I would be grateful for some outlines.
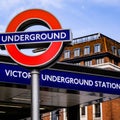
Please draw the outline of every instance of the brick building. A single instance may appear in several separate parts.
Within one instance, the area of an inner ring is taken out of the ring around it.
[[[87,66],[100,68],[104,69],[108,69],[112,72],[113,70],[120,71],[120,43],[102,34],[98,33],[89,35],[81,37],[80,37],[73,39],[72,44],[71,44],[66,47],[65,48],[63,53],[59,60],[59,61],[82,66]],[[114,100],[110,100],[106,102],[102,102],[100,101],[91,105],[87,106],[84,106],[80,105],[80,120],[120,120],[120,113],[119,115],[120,107],[120,99],[116,99]],[[57,114],[59,114],[59,120],[67,120],[67,116],[66,109],[61,109]],[[47,118],[45,113],[45,115],[43,115],[43,120],[58,120],[57,115],[55,119],[54,116],[56,113],[54,110],[55,114],[51,113],[47,113]]]

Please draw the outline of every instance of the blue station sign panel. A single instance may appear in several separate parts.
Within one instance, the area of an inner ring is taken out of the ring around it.
[[[16,65],[17,64],[10,64],[0,63],[0,82],[9,83],[18,84],[29,85],[30,83],[31,75],[29,70],[24,68],[24,67]]]
[[[91,73],[91,75],[87,73],[75,73],[67,71],[63,71],[55,70],[47,69],[49,70],[42,70],[40,76],[40,80],[42,81],[40,81],[42,86],[46,86],[58,88],[63,88],[73,90],[79,90],[91,92],[96,92],[112,94],[119,94],[120,96],[120,79],[116,78],[108,77],[97,75],[92,75]]]
[[[0,42],[1,46],[3,43],[3,45],[10,44],[21,44],[25,43],[23,44],[28,43],[40,43],[55,42],[61,41],[66,42],[70,42],[71,40],[71,33],[69,29],[62,29],[58,30],[53,30],[43,31],[27,32],[22,32],[6,33],[0,34]]]
[[[112,94],[116,94],[120,95],[120,79],[114,77],[110,77],[104,76],[96,75],[85,73],[75,73],[67,71],[64,71],[56,69],[46,69],[40,71],[40,77],[39,75],[40,81],[40,86],[48,87],[61,88],[71,90],[85,91],[92,92],[96,92]],[[30,85],[31,79],[31,75],[29,70],[17,65],[12,64],[8,64],[0,63],[0,82],[16,84]]]

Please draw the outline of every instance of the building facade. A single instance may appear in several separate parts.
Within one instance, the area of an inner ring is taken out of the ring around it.
[[[95,67],[103,69],[107,69],[113,71],[113,70],[120,71],[120,43],[100,33],[96,33],[96,34],[87,35],[87,36],[80,37],[73,39],[72,43],[70,44],[66,47],[65,48],[62,55],[59,60],[60,62],[64,62],[77,65],[84,66]],[[93,103],[92,105],[87,106],[83,106],[79,105],[80,107],[80,120],[120,120],[120,113],[119,115],[120,107],[120,99],[114,99],[116,100],[111,100],[104,102]],[[48,113],[42,116],[43,118],[43,120],[67,120],[67,114],[66,109],[60,109],[59,111],[55,111],[50,113]]]

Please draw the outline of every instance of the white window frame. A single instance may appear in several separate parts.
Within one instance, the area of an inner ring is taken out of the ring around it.
[[[85,107],[85,115],[82,115],[82,107],[80,107],[80,120],[88,120],[88,115],[87,110],[87,106],[83,106]]]
[[[102,52],[101,51],[101,44],[99,43],[97,44],[95,44],[94,47],[94,53]]]
[[[76,57],[80,56],[80,48],[75,48],[74,51],[74,57]]]
[[[117,47],[116,46],[112,46],[112,53],[115,55],[119,54],[117,53],[118,51],[117,52]]]
[[[64,59],[66,59],[70,58],[70,50],[65,50],[64,53]]]
[[[120,56],[120,49],[118,49],[118,56]]]
[[[80,62],[76,63],[72,63],[75,65],[78,65],[79,67],[80,63]]]
[[[67,111],[64,107],[63,112],[63,120],[67,120]]]
[[[92,60],[88,60],[90,61],[84,61],[84,65],[87,66],[91,66],[92,64]]]
[[[86,55],[90,54],[90,46],[85,46],[84,49],[84,55]]]
[[[96,114],[95,111],[95,104],[93,104],[93,120],[102,120],[102,103],[100,103],[100,117],[96,117],[95,114]]]
[[[104,58],[100,58],[96,59],[96,64],[100,64],[104,63]]]

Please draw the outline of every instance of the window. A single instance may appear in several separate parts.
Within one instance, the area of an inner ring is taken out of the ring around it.
[[[51,114],[51,120],[58,120],[58,116],[59,112],[58,114],[59,111],[55,110],[57,111],[52,111]]]
[[[80,56],[80,48],[75,48],[74,51],[74,57]]]
[[[79,61],[78,63],[72,63],[75,65],[80,65]]]
[[[114,46],[112,46],[112,53],[115,55],[117,55],[117,48]]]
[[[94,53],[101,52],[101,45],[99,44],[95,44],[94,47]]]
[[[100,64],[104,63],[104,58],[98,58],[100,59],[96,59],[96,64]]]
[[[91,66],[92,64],[92,60],[88,61],[85,61],[85,66]]]
[[[118,49],[118,54],[120,57],[120,49]]]
[[[64,53],[64,59],[70,58],[70,50],[65,50]]]
[[[114,60],[114,64],[117,65],[118,65],[118,61]]]
[[[81,107],[80,108],[80,120],[88,120],[88,116],[87,113],[88,115],[87,110],[87,106],[83,106]]]
[[[100,103],[98,103],[94,105],[94,108],[95,112],[94,110],[95,113],[94,114],[95,118],[101,117],[101,110]]]
[[[81,107],[81,116],[85,116],[86,115],[85,111],[85,107]]]
[[[90,47],[88,46],[87,45],[84,49],[84,55],[90,54]]]

